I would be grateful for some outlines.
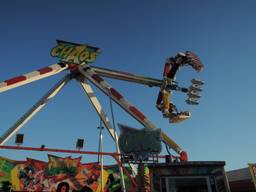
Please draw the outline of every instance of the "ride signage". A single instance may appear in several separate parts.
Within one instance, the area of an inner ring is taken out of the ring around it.
[[[95,61],[97,56],[100,52],[100,49],[95,47],[90,46],[85,44],[80,44],[57,40],[57,44],[51,51],[51,55],[52,57],[56,57],[60,59],[60,61],[65,62],[79,64],[87,63],[91,63]]]

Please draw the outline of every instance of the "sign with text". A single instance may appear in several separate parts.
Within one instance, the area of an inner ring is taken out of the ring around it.
[[[87,63],[91,63],[95,61],[97,59],[96,58],[100,52],[100,49],[95,47],[90,46],[85,44],[80,44],[57,40],[57,44],[51,51],[51,55],[52,57],[56,57],[60,59],[60,61],[65,62],[79,64]]]

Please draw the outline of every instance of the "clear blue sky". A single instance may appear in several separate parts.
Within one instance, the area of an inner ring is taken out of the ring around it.
[[[56,63],[56,59],[51,57],[49,53],[51,48],[55,45],[55,39],[59,39],[90,44],[102,48],[102,53],[93,65],[159,78],[161,77],[165,59],[181,51],[191,50],[198,54],[205,65],[205,70],[199,74],[195,72],[190,68],[185,68],[177,74],[177,80],[186,87],[194,76],[205,81],[203,96],[199,106],[193,107],[186,105],[184,101],[186,96],[178,93],[173,96],[178,108],[191,110],[192,114],[191,120],[177,125],[169,124],[156,109],[155,105],[158,89],[115,80],[108,80],[113,86],[126,96],[128,100],[139,108],[159,127],[172,137],[181,147],[189,153],[190,160],[223,160],[227,162],[226,170],[244,167],[250,162],[256,162],[255,148],[256,144],[255,109],[255,82],[256,18],[256,2],[252,0],[244,1],[224,1],[220,0],[212,1],[199,0],[195,1],[176,0],[162,1],[55,1],[16,1],[8,0],[0,2],[0,81]],[[74,80],[34,118],[18,132],[25,134],[25,146],[40,146],[44,143],[47,147],[75,149],[75,142],[77,138],[84,138],[86,142],[85,150],[97,150],[98,132],[96,128],[99,124],[99,119],[78,84]],[[10,126],[66,73],[64,73],[17,88],[0,94],[1,101],[0,116],[0,131],[1,135]],[[0,155],[16,159],[23,159],[27,156],[44,160],[47,158],[46,154],[0,150]],[[142,127],[115,104],[114,109],[116,121],[136,127]],[[114,151],[114,145],[105,129],[104,134],[105,151]],[[110,115],[110,109],[107,97],[95,88],[97,94],[108,114]],[[94,160],[90,157],[84,156],[83,160]],[[14,137],[7,144],[14,145]]]

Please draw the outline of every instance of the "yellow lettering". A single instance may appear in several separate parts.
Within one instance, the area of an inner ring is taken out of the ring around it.
[[[71,62],[79,64],[86,62],[91,62],[95,61],[98,54],[97,49],[93,48],[87,47],[87,45],[76,45],[63,42],[61,42],[51,50],[51,56],[61,58],[59,59],[67,62]]]
[[[63,58],[61,59],[66,59],[69,55],[74,49],[74,46],[67,45],[65,46],[64,47],[59,55],[59,57]]]
[[[82,52],[81,53],[79,56],[79,63],[81,63],[86,62],[89,56],[89,52],[85,50]]]
[[[79,62],[78,58],[80,53],[85,50],[85,46],[76,46],[78,47],[74,47],[76,48],[70,53],[66,59],[66,60],[70,62],[79,63]]]
[[[64,45],[62,44],[58,44],[57,46],[52,49],[50,54],[52,55],[50,56],[57,57],[58,57],[60,53],[64,47]]]
[[[90,54],[90,58],[89,56],[88,62],[92,62],[96,60],[97,53],[95,52],[91,52]]]

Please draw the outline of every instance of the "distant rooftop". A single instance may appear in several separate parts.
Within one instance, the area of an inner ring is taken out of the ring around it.
[[[228,170],[227,175],[229,182],[243,180],[247,180],[252,179],[251,176],[248,166],[247,168],[243,168],[235,170],[229,171]]]

